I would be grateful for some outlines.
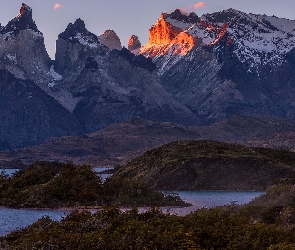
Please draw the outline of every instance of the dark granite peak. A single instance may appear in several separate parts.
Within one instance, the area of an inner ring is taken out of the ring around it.
[[[42,34],[38,29],[32,17],[32,8],[27,5],[23,3],[21,7],[19,15],[10,21],[8,23],[5,27],[0,28],[0,32],[3,34],[7,33],[12,32],[16,35],[22,30],[27,30],[29,29],[39,33]]]
[[[96,35],[90,32],[86,29],[84,21],[82,19],[78,18],[74,23],[70,23],[67,27],[64,32],[60,33],[58,36],[59,39],[68,40],[75,43],[80,42],[79,37],[83,37],[84,39],[86,38],[88,42],[94,44],[92,43],[100,44]]]
[[[183,14],[180,9],[176,9],[175,11],[169,14],[166,14],[166,17],[169,17],[176,20],[189,23],[195,23],[199,22],[199,18],[200,19],[197,15],[197,14],[193,12],[188,15]]]

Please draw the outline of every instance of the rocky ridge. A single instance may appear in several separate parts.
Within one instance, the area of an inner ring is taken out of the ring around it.
[[[67,102],[74,104],[71,110],[81,123],[85,132],[88,133],[96,131],[111,123],[118,122],[136,117],[140,117],[153,120],[166,121],[173,121],[183,123],[192,123],[196,121],[193,115],[185,105],[180,104],[161,86],[157,75],[155,66],[151,60],[141,55],[134,55],[126,49],[118,50],[111,50],[99,42],[95,35],[90,33],[79,19],[73,24],[68,26],[64,33],[60,34],[56,44],[56,71],[63,76],[62,85],[56,85],[56,91],[60,91],[65,89],[72,94]],[[73,37],[81,37],[77,42]],[[83,41],[92,41],[87,43]]]
[[[294,21],[261,15],[246,14],[232,9],[198,17],[194,14],[184,15],[178,10],[170,14],[164,13],[150,30],[150,42],[141,48],[140,53],[151,58],[157,64],[161,82],[170,93],[177,97],[179,101],[187,106],[206,123],[221,120],[235,114],[274,116],[295,119],[293,97],[295,91],[294,76],[294,63],[293,59],[294,51]]]

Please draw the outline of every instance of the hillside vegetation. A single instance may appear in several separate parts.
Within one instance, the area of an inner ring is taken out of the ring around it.
[[[224,143],[212,141],[191,141],[187,140],[173,142],[149,151],[135,159],[115,173],[114,177],[127,178],[133,181],[142,181],[146,183],[150,186],[162,190],[264,190],[269,186],[279,182],[288,183],[295,183],[295,153],[287,151],[262,148],[251,148],[238,145]]]
[[[276,184],[278,185],[274,185],[267,188],[266,193],[256,198],[249,203],[250,206],[261,206],[276,207],[291,206],[295,208],[295,185],[287,184]]]
[[[0,174],[0,205],[4,206],[21,208],[22,207],[48,208],[86,206],[102,206],[106,205],[123,206],[135,206],[133,205],[146,206],[189,205],[182,201],[179,197],[153,190],[143,183],[139,182],[134,182],[118,178],[108,180],[103,183],[98,175],[94,172],[90,166],[84,165],[75,165],[70,162],[64,164],[52,162],[38,162],[26,168],[17,172],[11,177]]]

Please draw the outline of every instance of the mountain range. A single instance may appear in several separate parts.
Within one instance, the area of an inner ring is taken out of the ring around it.
[[[295,120],[294,96],[295,84],[295,21],[262,15],[247,14],[233,9],[229,9],[200,17],[193,13],[184,16],[179,9],[169,14],[163,13],[150,30],[149,42],[142,46],[137,36],[133,34],[128,43],[128,49],[121,46],[120,40],[114,31],[108,30],[99,36],[88,31],[83,20],[79,19],[69,24],[57,38],[55,60],[51,60],[46,51],[43,35],[32,18],[32,8],[22,3],[19,15],[11,20],[6,26],[0,27],[0,150],[8,150],[41,144],[54,137],[69,136],[82,136],[99,131],[109,125],[136,118],[146,119],[158,123],[168,122],[186,126],[207,126],[228,119],[233,115],[273,117]]]
[[[157,64],[161,82],[165,88],[184,104],[205,123],[224,119],[234,114],[272,116],[294,119],[294,90],[295,84],[294,80],[295,32],[295,21],[262,15],[248,14],[232,9],[222,11],[200,17],[193,13],[188,16],[184,15],[178,10],[170,14],[163,13],[156,23],[150,30],[150,38],[148,44],[142,47],[139,53],[151,58]]]

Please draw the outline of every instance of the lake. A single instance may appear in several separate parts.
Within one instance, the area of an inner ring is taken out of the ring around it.
[[[166,208],[161,208],[165,211],[178,215],[183,216],[188,214],[198,209],[206,207],[207,208],[218,206],[228,205],[233,204],[241,205],[245,204],[249,202],[255,198],[265,193],[266,192],[244,192],[222,191],[173,191],[181,197],[181,199],[193,205],[189,207],[177,208],[168,209]]]
[[[114,169],[112,168],[104,168],[100,167],[102,168],[93,168],[94,171],[98,173],[98,174],[101,178],[103,182],[109,177],[113,174],[106,174],[102,172],[107,170]]]
[[[184,200],[192,204],[193,206],[181,208],[162,208],[163,211],[171,213],[182,216],[194,211],[199,208],[208,207],[206,208],[217,206],[228,205],[233,203],[240,204],[245,204],[247,203],[256,197],[260,196],[264,192],[238,192],[216,191],[174,191]],[[33,223],[38,219],[46,215],[50,216],[53,220],[59,220],[70,211],[54,210],[45,210],[23,209],[12,209],[8,208],[0,207],[0,236],[8,233],[18,228],[21,228]],[[138,210],[144,212],[149,208],[141,208]]]
[[[10,175],[8,176],[13,176],[11,175],[18,171],[20,170],[18,169],[0,169],[0,174],[3,170],[5,172],[3,173]]]
[[[24,209],[14,209],[2,207],[0,207],[0,236],[2,236],[16,229],[25,227],[33,223],[44,216],[49,215],[52,219],[56,220],[60,220],[68,211],[54,210],[46,210]]]

